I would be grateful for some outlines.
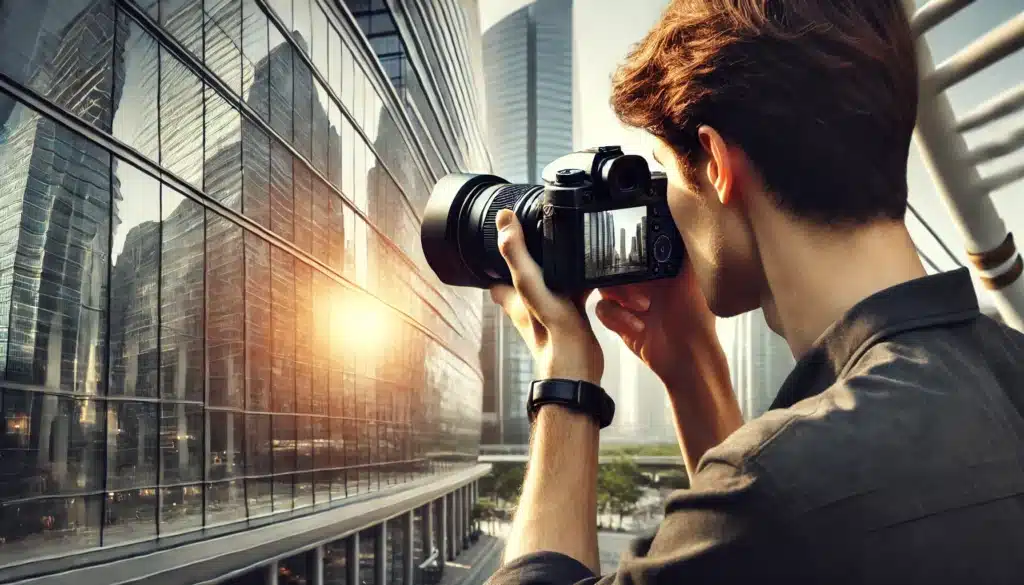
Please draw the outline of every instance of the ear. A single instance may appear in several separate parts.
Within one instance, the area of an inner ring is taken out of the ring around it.
[[[715,129],[709,126],[701,126],[698,130],[698,137],[708,159],[705,170],[708,181],[716,191],[720,200],[723,205],[729,205],[735,195],[736,169],[725,141]]]

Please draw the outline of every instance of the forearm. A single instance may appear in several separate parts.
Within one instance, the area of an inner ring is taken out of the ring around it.
[[[707,450],[719,444],[743,424],[742,415],[731,383],[726,356],[716,338],[706,343],[695,344],[687,350],[685,358],[681,360],[684,365],[674,372],[672,377],[664,380],[673,411],[677,437],[688,474],[692,476],[701,458]]]
[[[532,552],[549,551],[565,554],[585,564],[596,574],[600,572],[597,542],[596,517],[596,496],[598,461],[599,430],[597,424],[588,417],[557,406],[547,406],[540,409],[535,424],[530,449],[529,462],[522,492],[504,554],[505,563]]]

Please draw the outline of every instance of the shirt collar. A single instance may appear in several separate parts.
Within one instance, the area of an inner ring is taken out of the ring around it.
[[[981,315],[968,268],[962,268],[952,271],[923,277],[880,291],[857,304],[821,335],[812,347],[798,362],[783,384],[771,408],[787,408],[804,399],[819,394],[843,377],[867,349],[886,338],[907,331],[968,321]]]

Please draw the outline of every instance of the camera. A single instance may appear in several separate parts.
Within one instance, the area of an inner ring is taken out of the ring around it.
[[[542,268],[547,288],[560,294],[676,276],[684,258],[683,244],[667,205],[667,181],[663,172],[651,172],[644,157],[623,153],[619,146],[604,146],[569,154],[552,162],[543,171],[544,185],[513,184],[493,175],[451,174],[441,179],[431,192],[421,224],[421,239],[426,261],[444,284],[484,288],[500,283],[511,283],[510,272],[498,249],[498,236],[495,218],[500,209],[512,209],[523,227],[527,249]]]

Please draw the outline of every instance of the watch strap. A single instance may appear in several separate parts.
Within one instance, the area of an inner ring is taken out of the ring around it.
[[[573,380],[553,378],[533,381],[530,388],[527,409],[530,422],[533,422],[540,407],[547,404],[557,404],[574,411],[589,415],[595,419],[601,428],[609,426],[613,420],[615,409],[614,401],[600,386],[581,380]]]

